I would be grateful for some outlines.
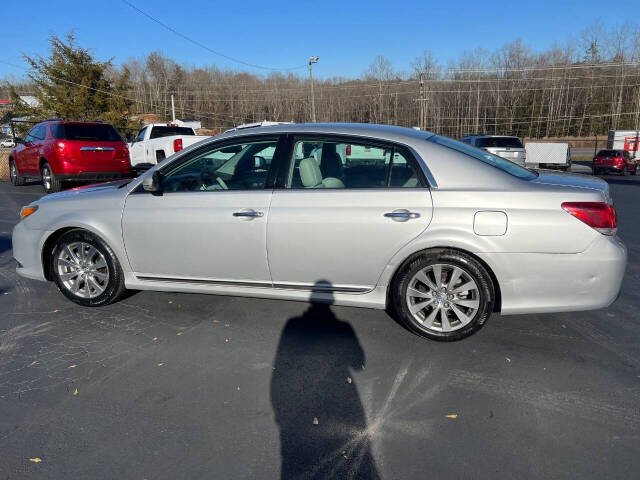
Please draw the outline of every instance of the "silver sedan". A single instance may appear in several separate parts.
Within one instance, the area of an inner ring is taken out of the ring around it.
[[[194,292],[320,302],[381,309],[389,307],[410,330],[436,340],[457,340],[481,329],[492,313],[513,314],[595,309],[608,306],[618,295],[627,259],[626,248],[616,236],[616,218],[607,183],[593,177],[531,171],[463,143],[426,132],[391,126],[339,124],[277,125],[233,131],[198,143],[163,161],[137,179],[81,188],[49,195],[23,208],[22,218],[13,231],[13,250],[19,274],[33,279],[54,281],[65,296],[83,306],[102,306],[117,300],[126,289]]]

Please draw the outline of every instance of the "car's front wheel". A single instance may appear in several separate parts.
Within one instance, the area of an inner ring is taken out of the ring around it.
[[[471,256],[455,250],[444,249],[426,251],[411,258],[400,268],[393,285],[392,298],[395,310],[400,319],[409,330],[428,338],[443,341],[459,340],[470,335],[480,329],[486,322],[492,313],[495,295],[492,281],[485,268]]]
[[[16,165],[12,158],[9,161],[10,179],[13,185],[17,186],[21,186],[25,184],[25,179],[19,173]]]
[[[102,306],[116,301],[125,291],[123,272],[113,251],[104,241],[95,235],[85,230],[72,230],[62,235],[57,241],[51,253],[50,262],[51,273],[55,282],[62,293],[68,298],[74,302],[84,306]]]

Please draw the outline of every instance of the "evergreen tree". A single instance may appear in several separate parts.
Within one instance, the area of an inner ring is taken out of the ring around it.
[[[112,124],[124,134],[130,129],[135,129],[139,125],[130,119],[133,102],[126,95],[129,88],[129,71],[125,68],[120,74],[114,71],[111,61],[99,62],[95,60],[88,49],[81,48],[76,45],[74,36],[72,32],[62,39],[53,34],[50,39],[51,50],[48,58],[23,56],[30,66],[28,76],[33,84],[34,96],[38,99],[39,105],[32,108],[21,101],[15,87],[11,86],[10,93],[14,116],[27,116],[35,122],[54,117],[65,120],[86,121],[104,121]]]

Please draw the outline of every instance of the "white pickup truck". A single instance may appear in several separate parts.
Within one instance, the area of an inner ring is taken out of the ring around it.
[[[210,137],[206,136],[196,135],[193,128],[170,123],[158,123],[156,124],[150,124],[142,128],[134,140],[129,143],[130,158],[132,167],[138,171],[145,170],[186,147]]]

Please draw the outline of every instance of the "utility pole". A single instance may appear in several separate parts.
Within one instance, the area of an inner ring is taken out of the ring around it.
[[[424,120],[425,116],[424,107],[424,75],[421,71],[419,74],[419,127],[421,130],[425,130]]]
[[[309,58],[309,67],[310,83],[311,89],[312,121],[314,124],[316,121],[315,109],[314,86],[312,72],[312,65],[320,60],[318,56],[313,56]]]
[[[172,120],[174,123],[176,119],[175,114],[174,96],[172,93],[171,97],[171,101],[172,115]]]

